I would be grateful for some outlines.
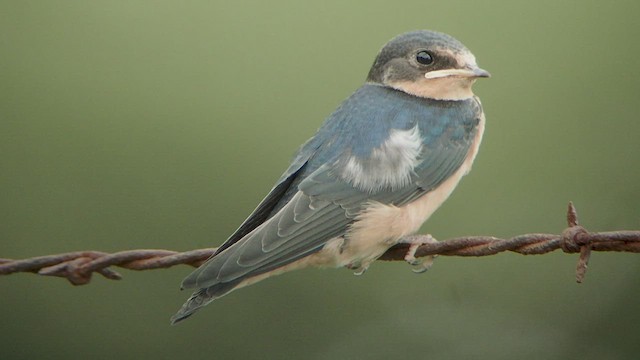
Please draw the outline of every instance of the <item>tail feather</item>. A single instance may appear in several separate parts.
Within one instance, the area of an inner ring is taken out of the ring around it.
[[[206,293],[206,289],[201,289],[200,291],[194,292],[190,298],[183,304],[181,308],[176,314],[171,317],[171,324],[174,325],[179,322],[187,318],[200,308],[204,306],[214,299],[208,299]]]
[[[240,281],[233,281],[235,282],[222,283],[206,288],[200,289],[193,293],[189,299],[185,302],[177,313],[171,317],[171,324],[174,325],[190,316],[200,308],[205,306],[214,300],[223,296],[235,289],[239,282]]]

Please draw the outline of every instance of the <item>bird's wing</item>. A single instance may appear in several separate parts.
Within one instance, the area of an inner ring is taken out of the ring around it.
[[[223,251],[212,257],[183,281],[183,288],[204,288],[221,284],[234,283],[248,277],[257,275],[287,264],[318,250],[330,239],[343,234],[352,219],[341,205],[346,200],[351,201],[354,195],[360,198],[360,203],[366,200],[367,194],[363,193],[358,194],[355,190],[345,193],[346,199],[338,199],[335,195],[333,201],[327,201],[308,195],[300,189],[281,210]],[[316,173],[324,173],[327,169],[319,168]]]

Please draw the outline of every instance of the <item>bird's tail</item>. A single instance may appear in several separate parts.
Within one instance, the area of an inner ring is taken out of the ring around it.
[[[213,298],[209,297],[206,292],[206,289],[200,289],[192,294],[192,296],[185,302],[181,308],[176,314],[171,317],[171,324],[174,325],[179,322],[187,318],[200,308],[204,306],[213,301]]]
[[[177,313],[171,317],[171,324],[173,325],[187,318],[197,311],[201,307],[205,306],[214,300],[223,296],[235,289],[239,282],[233,282],[216,284],[216,285],[206,288],[202,288],[193,293],[189,299],[185,302]]]

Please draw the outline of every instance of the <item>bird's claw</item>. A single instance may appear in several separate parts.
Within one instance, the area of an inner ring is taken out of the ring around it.
[[[415,258],[415,254],[418,248],[423,245],[436,242],[436,240],[430,235],[426,235],[424,236],[420,236],[420,238],[408,239],[410,240],[405,242],[410,245],[404,259],[407,263],[412,266],[411,270],[415,273],[423,273],[427,271],[433,264],[435,256],[427,256],[419,258]]]
[[[346,266],[349,269],[354,270],[354,275],[359,276],[365,273],[368,268],[368,265],[365,265],[360,262],[353,262],[355,263],[351,263]]]
[[[359,276],[364,274],[368,268],[366,267],[359,267],[361,268],[356,268],[354,272],[354,275]]]

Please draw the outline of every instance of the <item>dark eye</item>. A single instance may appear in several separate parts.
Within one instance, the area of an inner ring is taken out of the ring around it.
[[[423,65],[428,65],[432,64],[434,60],[432,55],[429,52],[425,51],[421,51],[416,54],[416,58],[417,62]]]

